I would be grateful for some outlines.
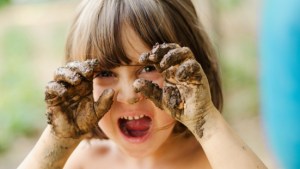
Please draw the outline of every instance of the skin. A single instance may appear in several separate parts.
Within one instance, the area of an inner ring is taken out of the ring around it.
[[[142,64],[138,62],[141,54],[150,49],[130,30],[126,30],[125,35],[131,35],[123,38],[127,40],[122,44],[125,44],[126,54],[132,61],[131,65],[121,66],[110,70],[113,74],[113,76],[94,78],[94,98],[97,98],[102,91],[108,87],[112,88],[116,93],[112,107],[100,121],[99,125],[103,131],[113,142],[109,142],[105,145],[94,140],[87,147],[84,142],[79,146],[70,158],[65,168],[96,168],[100,166],[104,168],[182,168],[187,165],[193,168],[198,168],[199,164],[205,168],[210,168],[209,164],[199,143],[192,137],[188,139],[171,135],[174,124],[174,119],[168,114],[156,106],[151,100],[147,99],[140,93],[136,93],[132,83],[138,78],[149,79],[158,87],[162,87],[164,83],[163,76],[158,71],[137,73],[144,66],[134,66]],[[157,131],[151,129],[151,136],[144,142],[136,144],[127,142],[118,132],[117,118],[127,112],[129,113],[133,111],[140,113],[152,112],[153,128],[164,128]],[[174,148],[182,145],[183,141],[189,145],[182,149]],[[189,158],[182,158],[182,156],[187,156],[187,153]],[[138,100],[138,102],[134,102],[131,100]],[[173,163],[175,159],[177,162]]]
[[[52,168],[123,168],[127,169],[144,168],[161,168],[166,169],[173,168],[202,168],[227,169],[242,168],[246,169],[261,168],[266,168],[260,160],[232,130],[216,108],[212,105],[207,79],[199,63],[196,62],[193,55],[188,48],[182,47],[176,44],[159,44],[154,46],[152,50],[141,41],[131,28],[127,27],[122,34],[125,38],[124,45],[126,54],[132,61],[131,65],[121,66],[112,70],[116,78],[108,79],[97,78],[91,81],[91,76],[86,76],[82,73],[77,73],[78,70],[87,70],[91,68],[93,73],[98,72],[97,68],[92,66],[87,69],[65,67],[58,71],[55,76],[54,81],[59,84],[69,84],[62,87],[54,87],[50,84],[47,88],[46,96],[48,111],[49,124],[36,145],[19,167],[35,169]],[[145,113],[152,117],[152,128],[146,141],[135,143],[130,142],[123,138],[118,130],[117,121],[119,117],[132,113]],[[194,137],[187,138],[171,134],[176,119],[193,131]],[[92,129],[99,126],[110,139],[109,141],[93,140],[89,142],[83,141]],[[147,64],[154,65],[158,70],[155,74],[141,73],[142,66],[133,66],[138,64]],[[74,98],[78,93],[72,92],[77,87],[82,90],[79,94],[80,99]],[[75,106],[75,111],[70,112],[66,105]],[[73,98],[73,104],[67,104],[68,98]],[[82,122],[82,116],[87,116],[87,122]],[[80,104],[86,105],[82,110]],[[92,85],[93,93],[89,92]],[[100,123],[95,127],[95,121]],[[75,64],[86,65],[81,62]],[[78,86],[90,86],[88,88]],[[160,130],[153,130],[160,127]]]
[[[113,142],[117,144],[121,151],[128,156],[137,158],[139,160],[144,157],[151,156],[157,158],[161,148],[161,145],[168,140],[172,132],[175,122],[173,118],[155,105],[151,100],[146,99],[144,95],[140,93],[136,93],[133,84],[135,80],[141,78],[150,80],[158,86],[162,87],[164,82],[163,77],[158,71],[146,71],[147,65],[139,63],[139,59],[141,54],[150,50],[150,48],[143,43],[140,39],[133,31],[127,27],[122,35],[124,40],[122,44],[124,44],[125,52],[128,57],[132,62],[128,65],[121,66],[110,70],[113,75],[109,77],[99,77],[94,79],[94,98],[96,98],[107,88],[112,88],[116,93],[113,104],[111,108],[99,123],[99,125],[102,130]],[[146,141],[138,144],[126,141],[119,131],[118,120],[121,116],[132,115],[137,115],[145,114],[151,117],[152,123],[150,131],[150,135]],[[137,102],[133,102],[133,100],[138,100]]]

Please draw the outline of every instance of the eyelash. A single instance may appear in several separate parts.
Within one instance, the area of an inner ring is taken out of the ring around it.
[[[141,72],[145,71],[147,74],[147,72],[151,72],[156,71],[156,68],[152,65],[148,65],[144,67],[141,69]]]
[[[104,78],[115,77],[115,75],[112,71],[108,70],[102,70],[104,71],[99,71],[94,77],[94,78],[98,77],[100,78]],[[148,65],[143,67],[137,72],[140,73],[147,73],[151,72],[156,71],[156,68],[155,67],[151,65]]]
[[[102,70],[104,71],[99,71],[94,77],[94,78],[98,77],[101,78],[105,78],[114,77],[114,73],[112,71],[106,70]]]

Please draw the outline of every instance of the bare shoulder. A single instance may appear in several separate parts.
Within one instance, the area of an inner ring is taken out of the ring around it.
[[[114,159],[114,145],[111,141],[107,140],[91,139],[93,140],[85,140],[80,143],[74,151],[68,160],[64,168],[66,169],[70,168],[74,169],[78,168],[82,169],[83,168],[97,168],[97,166],[104,166],[108,163]]]

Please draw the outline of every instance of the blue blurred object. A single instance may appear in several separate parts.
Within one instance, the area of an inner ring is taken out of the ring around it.
[[[261,41],[260,45],[261,49],[261,87],[262,109],[263,118],[268,139],[280,164],[287,169],[300,169],[300,0],[265,0],[264,3],[261,34]]]

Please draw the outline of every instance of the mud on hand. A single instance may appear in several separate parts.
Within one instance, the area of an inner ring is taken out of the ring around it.
[[[207,78],[200,64],[196,61],[192,52],[189,48],[180,46],[174,43],[156,44],[150,52],[141,55],[139,62],[143,64],[151,64],[155,66],[157,70],[163,74],[164,80],[164,84],[162,88],[148,80],[142,79],[137,79],[134,83],[134,85],[136,92],[140,92],[148,98],[153,101],[156,106],[166,111],[170,114],[177,120],[186,125],[189,129],[193,130],[201,128],[205,122],[204,117],[213,104],[211,99],[210,90]]]
[[[99,69],[99,62],[95,59],[83,61],[84,62],[74,61],[69,63],[65,66],[57,69],[54,76],[54,80],[49,82],[46,87],[45,95],[45,99],[47,106],[47,111],[46,113],[48,122],[51,126],[53,131],[56,136],[66,138],[79,138],[98,127],[98,122],[111,107],[114,91],[111,89],[105,89],[99,98],[95,103],[93,96],[93,73]]]

